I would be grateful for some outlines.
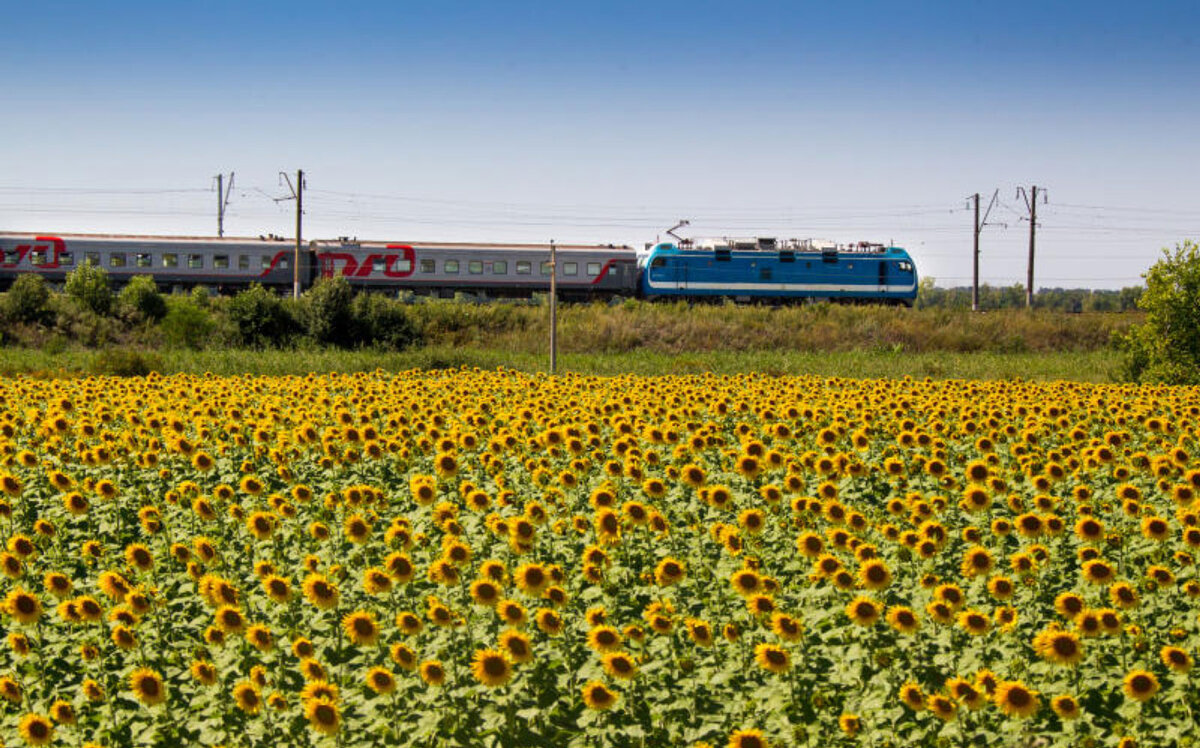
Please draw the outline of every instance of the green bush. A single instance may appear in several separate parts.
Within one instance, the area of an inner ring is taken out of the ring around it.
[[[156,356],[136,351],[118,348],[110,348],[100,353],[92,362],[90,368],[92,373],[100,375],[126,377],[144,376],[162,368],[162,361]]]
[[[1122,341],[1125,357],[1122,375],[1135,381],[1160,382],[1168,384],[1200,384],[1200,246],[1191,241],[1186,241],[1172,252],[1164,249],[1162,258],[1145,273],[1146,288],[1137,303],[1146,313],[1146,323],[1134,327]]]
[[[363,343],[390,350],[402,350],[411,346],[419,341],[420,336],[416,327],[410,318],[403,304],[376,294],[360,293],[354,299],[352,306],[352,314]]]
[[[345,277],[338,276],[333,278],[320,280],[301,298],[301,320],[308,335],[318,343],[331,344],[344,348],[353,347],[362,341],[363,331],[358,324],[353,311],[354,291]]]
[[[18,277],[4,297],[3,308],[6,317],[14,321],[28,323],[45,323],[52,314],[49,305],[51,293],[43,277],[35,274],[25,274]]]
[[[257,348],[282,346],[295,334],[297,325],[295,320],[279,297],[259,284],[253,284],[250,288],[237,294],[225,304],[225,312],[231,327],[231,335],[235,344]]]
[[[137,318],[156,322],[164,318],[168,312],[166,300],[159,291],[153,278],[145,275],[140,275],[132,278],[118,295],[118,301],[123,310]]]
[[[173,347],[197,350],[202,349],[217,325],[211,315],[188,297],[180,297],[170,299],[167,312],[161,323],[161,329],[167,343]]]
[[[79,266],[68,274],[64,288],[66,295],[82,307],[102,316],[108,316],[113,305],[113,294],[110,288],[107,272],[101,267],[88,264]]]

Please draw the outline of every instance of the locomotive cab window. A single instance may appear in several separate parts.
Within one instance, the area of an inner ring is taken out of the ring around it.
[[[444,272],[448,274],[455,274],[459,273],[459,260],[446,260],[444,264]]]
[[[250,268],[250,260],[249,256],[245,255],[238,255],[238,269],[244,271],[248,271]]]
[[[178,255],[175,253],[164,253],[162,256],[162,267],[178,267]]]
[[[92,266],[100,266],[100,252],[87,252],[85,255],[85,264]]]
[[[140,268],[148,268],[153,266],[152,255],[149,253],[135,253],[135,265]]]
[[[471,274],[483,274],[483,265],[482,261],[478,260],[472,260],[468,262],[468,272]]]
[[[431,259],[422,259],[420,262],[420,273],[436,273],[435,260]]]
[[[213,267],[216,269],[229,269],[229,255],[215,255],[213,259]]]
[[[500,275],[507,274],[507,261],[493,261],[491,268],[492,268],[492,273]]]
[[[586,266],[586,274],[590,277],[595,277],[599,275],[601,271],[601,263],[597,262],[589,262]]]
[[[204,268],[204,257],[200,254],[189,254],[187,258],[188,267],[191,269],[200,269]]]
[[[666,266],[666,258],[662,257],[655,257],[651,263],[651,268],[661,268]]]
[[[530,275],[532,271],[532,263],[529,261],[518,261],[516,264],[516,274]]]
[[[578,262],[565,262],[564,265],[564,275],[572,276],[576,276],[578,273]]]

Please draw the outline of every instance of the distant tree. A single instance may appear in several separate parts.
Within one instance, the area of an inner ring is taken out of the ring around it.
[[[105,316],[109,314],[113,305],[113,295],[105,269],[95,265],[85,264],[79,266],[68,274],[64,287],[65,294],[83,307],[98,315]]]
[[[50,316],[51,312],[49,307],[50,291],[43,276],[34,274],[25,274],[18,277],[4,297],[3,310],[10,319],[21,322],[30,323],[43,322]]]
[[[1139,305],[1146,313],[1146,323],[1134,327],[1123,341],[1126,358],[1124,366],[1126,377],[1138,381],[1149,381],[1173,384],[1200,384],[1200,246],[1190,240],[1177,245],[1173,253],[1164,249],[1162,258],[1145,273],[1146,287],[1139,300]]]
[[[159,321],[168,313],[167,303],[159,291],[153,278],[147,275],[140,275],[132,278],[118,294],[118,300],[121,307],[144,320]]]
[[[226,315],[232,327],[233,343],[256,348],[283,345],[294,332],[296,323],[278,296],[256,283],[229,300],[226,306]],[[201,304],[195,304],[195,294],[193,294],[193,304],[202,309]]]

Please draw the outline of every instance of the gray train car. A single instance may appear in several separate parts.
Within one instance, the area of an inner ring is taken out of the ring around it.
[[[465,243],[386,243],[340,240],[312,242],[319,277],[345,276],[353,286],[391,291],[408,290],[421,295],[448,296],[461,291],[497,297],[524,297],[549,290],[550,274],[549,245]],[[625,246],[597,245],[561,245],[556,248],[558,292],[562,298],[581,299],[634,295],[637,288],[637,260],[635,251]]]
[[[70,271],[83,263],[104,267],[112,283],[118,287],[135,275],[151,275],[161,287],[207,285],[235,290],[255,282],[268,286],[291,289],[293,281],[294,245],[278,237],[234,238],[0,233],[0,286],[8,287],[19,274],[36,273],[53,282],[62,282]],[[299,275],[303,287],[309,286],[314,271],[311,251],[306,247],[300,254]]]

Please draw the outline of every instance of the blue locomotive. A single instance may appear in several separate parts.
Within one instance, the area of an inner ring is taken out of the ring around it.
[[[738,300],[802,299],[857,300],[911,305],[917,294],[917,273],[911,257],[901,248],[866,242],[845,246],[814,240],[790,240],[782,242],[762,237],[742,240],[730,239],[701,242],[657,243],[642,257],[639,291],[646,298],[675,297],[732,297]]]

